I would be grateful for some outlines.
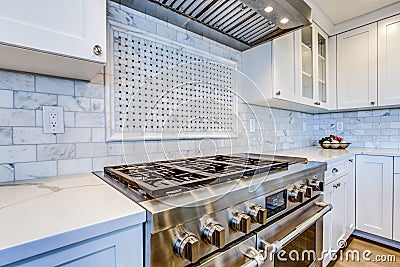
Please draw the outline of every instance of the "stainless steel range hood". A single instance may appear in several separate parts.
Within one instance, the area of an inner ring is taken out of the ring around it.
[[[311,8],[302,0],[112,0],[117,2],[190,31],[211,39],[236,49],[242,51],[266,42],[284,34],[311,24]],[[267,7],[272,7],[274,11],[268,13],[264,9]],[[282,23],[281,19],[287,19],[288,23]]]

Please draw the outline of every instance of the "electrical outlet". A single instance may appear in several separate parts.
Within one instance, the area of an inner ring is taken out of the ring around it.
[[[44,133],[64,133],[64,124],[63,107],[47,106],[43,106],[43,129]]]
[[[343,122],[337,122],[337,123],[336,127],[338,132],[343,131]]]
[[[306,122],[303,122],[303,132],[306,132],[307,130],[307,126]]]
[[[249,122],[249,131],[250,133],[254,133],[256,130],[255,120],[254,119],[250,119]]]

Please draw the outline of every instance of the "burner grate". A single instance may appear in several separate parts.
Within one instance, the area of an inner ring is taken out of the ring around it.
[[[288,168],[288,162],[275,160],[266,159],[261,157],[245,155],[218,155],[208,157],[194,158],[172,161],[162,161],[149,163],[104,167],[106,173],[127,186],[135,188],[139,188],[144,191],[150,196],[155,198],[195,189],[203,187],[249,176],[260,173],[266,173],[270,171],[284,170]]]

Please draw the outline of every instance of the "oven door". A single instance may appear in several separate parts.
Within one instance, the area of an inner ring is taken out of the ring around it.
[[[332,206],[322,202],[323,198],[319,196],[302,207],[280,218],[275,222],[268,226],[257,234],[257,247],[261,250],[263,255],[260,261],[260,254],[254,258],[253,263],[258,262],[256,266],[271,267],[275,266],[290,267],[294,266],[299,267],[318,266],[322,266],[321,256],[322,252],[323,236],[323,216],[331,210]]]

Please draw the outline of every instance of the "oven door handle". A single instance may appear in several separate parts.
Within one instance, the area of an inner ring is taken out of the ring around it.
[[[298,226],[291,232],[286,236],[280,240],[270,243],[264,240],[260,240],[260,249],[261,251],[254,249],[249,250],[246,256],[252,259],[252,260],[241,266],[244,267],[257,267],[262,265],[269,256],[272,258],[274,254],[278,252],[289,243],[298,236],[304,232],[310,227],[314,224],[326,214],[332,210],[332,205],[323,202],[319,202],[315,204],[324,208]]]

